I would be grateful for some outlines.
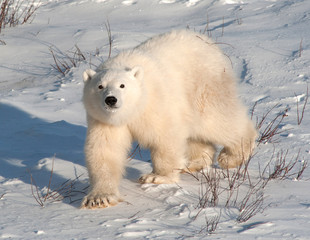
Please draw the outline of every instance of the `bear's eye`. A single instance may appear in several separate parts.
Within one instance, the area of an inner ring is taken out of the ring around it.
[[[121,83],[120,88],[125,88],[125,86],[126,85],[122,84]]]
[[[103,89],[103,86],[101,85],[98,86],[99,89]]]

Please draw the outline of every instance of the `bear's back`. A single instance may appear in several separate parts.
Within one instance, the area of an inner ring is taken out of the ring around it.
[[[174,31],[156,36],[142,43],[133,49],[122,51],[116,56],[108,60],[98,68],[115,69],[119,69],[132,68],[136,66],[141,66],[144,71],[143,86],[151,99],[150,102],[159,100],[160,99],[175,108],[187,109],[188,114],[193,111],[197,111],[197,102],[205,102],[204,97],[214,95],[214,92],[219,92],[217,89],[226,94],[225,89],[235,89],[235,84],[231,64],[215,43],[204,35],[187,30],[174,30]],[[225,101],[225,98],[215,93],[214,100],[221,102]]]
[[[156,36],[142,43],[134,49],[131,54],[145,55],[163,66],[165,66],[175,73],[177,71],[185,74],[192,73],[196,71],[201,72],[200,68],[209,69],[212,74],[217,76],[221,75],[224,69],[228,72],[233,75],[232,67],[228,57],[223,54],[216,43],[204,35],[188,30],[174,30],[170,32]]]
[[[136,65],[140,65],[147,68],[151,62],[160,67],[160,65],[167,66],[174,71],[177,70],[190,71],[198,66],[204,65],[208,68],[212,68],[212,72],[215,73],[221,74],[224,68],[228,70],[231,70],[231,65],[227,58],[221,52],[216,43],[204,35],[188,30],[173,30],[173,31],[156,36],[149,39],[132,49],[122,51],[116,56],[107,60],[106,62],[99,66],[97,70],[100,70],[104,68],[118,68],[127,67],[132,68]]]

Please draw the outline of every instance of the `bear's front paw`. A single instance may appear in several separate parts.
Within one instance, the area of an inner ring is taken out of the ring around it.
[[[122,201],[119,197],[113,194],[95,194],[89,193],[83,200],[81,206],[82,209],[89,209],[104,208],[117,205],[118,203]]]
[[[170,184],[178,182],[178,177],[176,175],[172,176],[165,176],[159,175],[152,173],[148,174],[146,174],[141,176],[139,180],[140,183],[143,184],[147,183],[162,184]]]

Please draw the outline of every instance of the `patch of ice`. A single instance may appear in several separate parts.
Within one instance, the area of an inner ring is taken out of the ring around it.
[[[147,236],[151,233],[148,231],[137,231],[133,232],[126,232],[119,235],[122,237],[131,237],[129,238],[143,237]]]
[[[163,4],[169,4],[174,3],[177,1],[173,0],[162,0],[158,3]]]
[[[0,234],[0,238],[3,239],[14,239],[19,238],[19,236],[12,234],[2,234],[1,236]]]
[[[245,225],[243,230],[242,230],[238,232],[248,234],[261,233],[268,233],[272,231],[271,227],[272,227],[275,225],[271,222],[258,222],[254,223]]]
[[[201,1],[202,0],[189,0],[186,2],[186,6],[189,7],[196,5],[197,3]]]
[[[7,163],[13,166],[20,167],[26,167],[26,166],[23,162],[23,160],[15,159],[9,159],[5,160]]]
[[[42,235],[46,233],[45,232],[41,230],[38,230],[34,232],[38,235]]]
[[[106,0],[94,0],[94,2],[101,3],[108,1]]]
[[[241,0],[220,0],[220,3],[224,5],[231,4],[241,4],[245,3]]]
[[[24,183],[20,180],[16,178],[12,178],[14,179],[9,179],[9,180],[3,183],[3,185],[15,185]]]
[[[130,6],[137,3],[137,1],[131,0],[126,0],[122,1],[122,4],[128,6]]]

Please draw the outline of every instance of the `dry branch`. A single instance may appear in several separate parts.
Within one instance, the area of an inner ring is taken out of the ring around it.
[[[137,145],[133,151],[131,153],[128,158],[130,160],[132,160],[138,153],[141,159],[142,159],[141,149],[138,143]]]
[[[0,200],[4,198],[4,195],[7,193],[4,193],[0,195]]]
[[[44,203],[43,203],[41,195],[40,195],[38,187],[34,180],[30,171],[29,169],[28,171],[30,175],[31,185],[31,187],[32,195],[38,204],[42,207],[44,207]],[[35,188],[35,192],[34,190]]]
[[[201,184],[199,192],[199,200],[198,207],[201,209],[208,207],[213,207],[217,206],[219,200],[220,188],[219,190],[220,182],[220,175],[217,171],[216,169],[212,168],[205,171],[202,170],[200,173],[201,173],[200,185]]]
[[[307,91],[306,96],[304,102],[304,104],[302,110],[301,115],[300,117],[299,108],[299,101],[296,95],[295,93],[295,95],[297,99],[297,122],[299,126],[302,122],[304,115],[305,110],[308,100],[309,94],[309,90],[307,85]]]
[[[202,33],[203,34],[207,33],[207,35],[210,39],[212,36],[212,32],[209,28],[209,22],[210,24],[209,19],[208,13],[207,15],[207,20],[206,25]]]
[[[112,48],[113,41],[112,37],[110,24],[108,20],[107,21],[105,24],[106,30],[108,35],[109,47],[109,53],[108,58],[112,57],[111,56]]]
[[[303,39],[300,40],[299,49],[299,57],[301,57],[303,50]]]
[[[308,167],[308,160],[304,160],[303,159],[302,164],[297,174],[296,179],[299,180],[303,174],[305,169]]]
[[[240,214],[239,215],[236,220],[240,223],[242,222],[246,222],[247,221],[261,211],[263,207],[264,193],[262,192],[255,194],[254,193],[257,190],[254,190],[254,192],[251,189],[247,194],[246,196],[241,203],[239,209]],[[255,196],[254,199],[250,199],[254,197],[252,196]]]

